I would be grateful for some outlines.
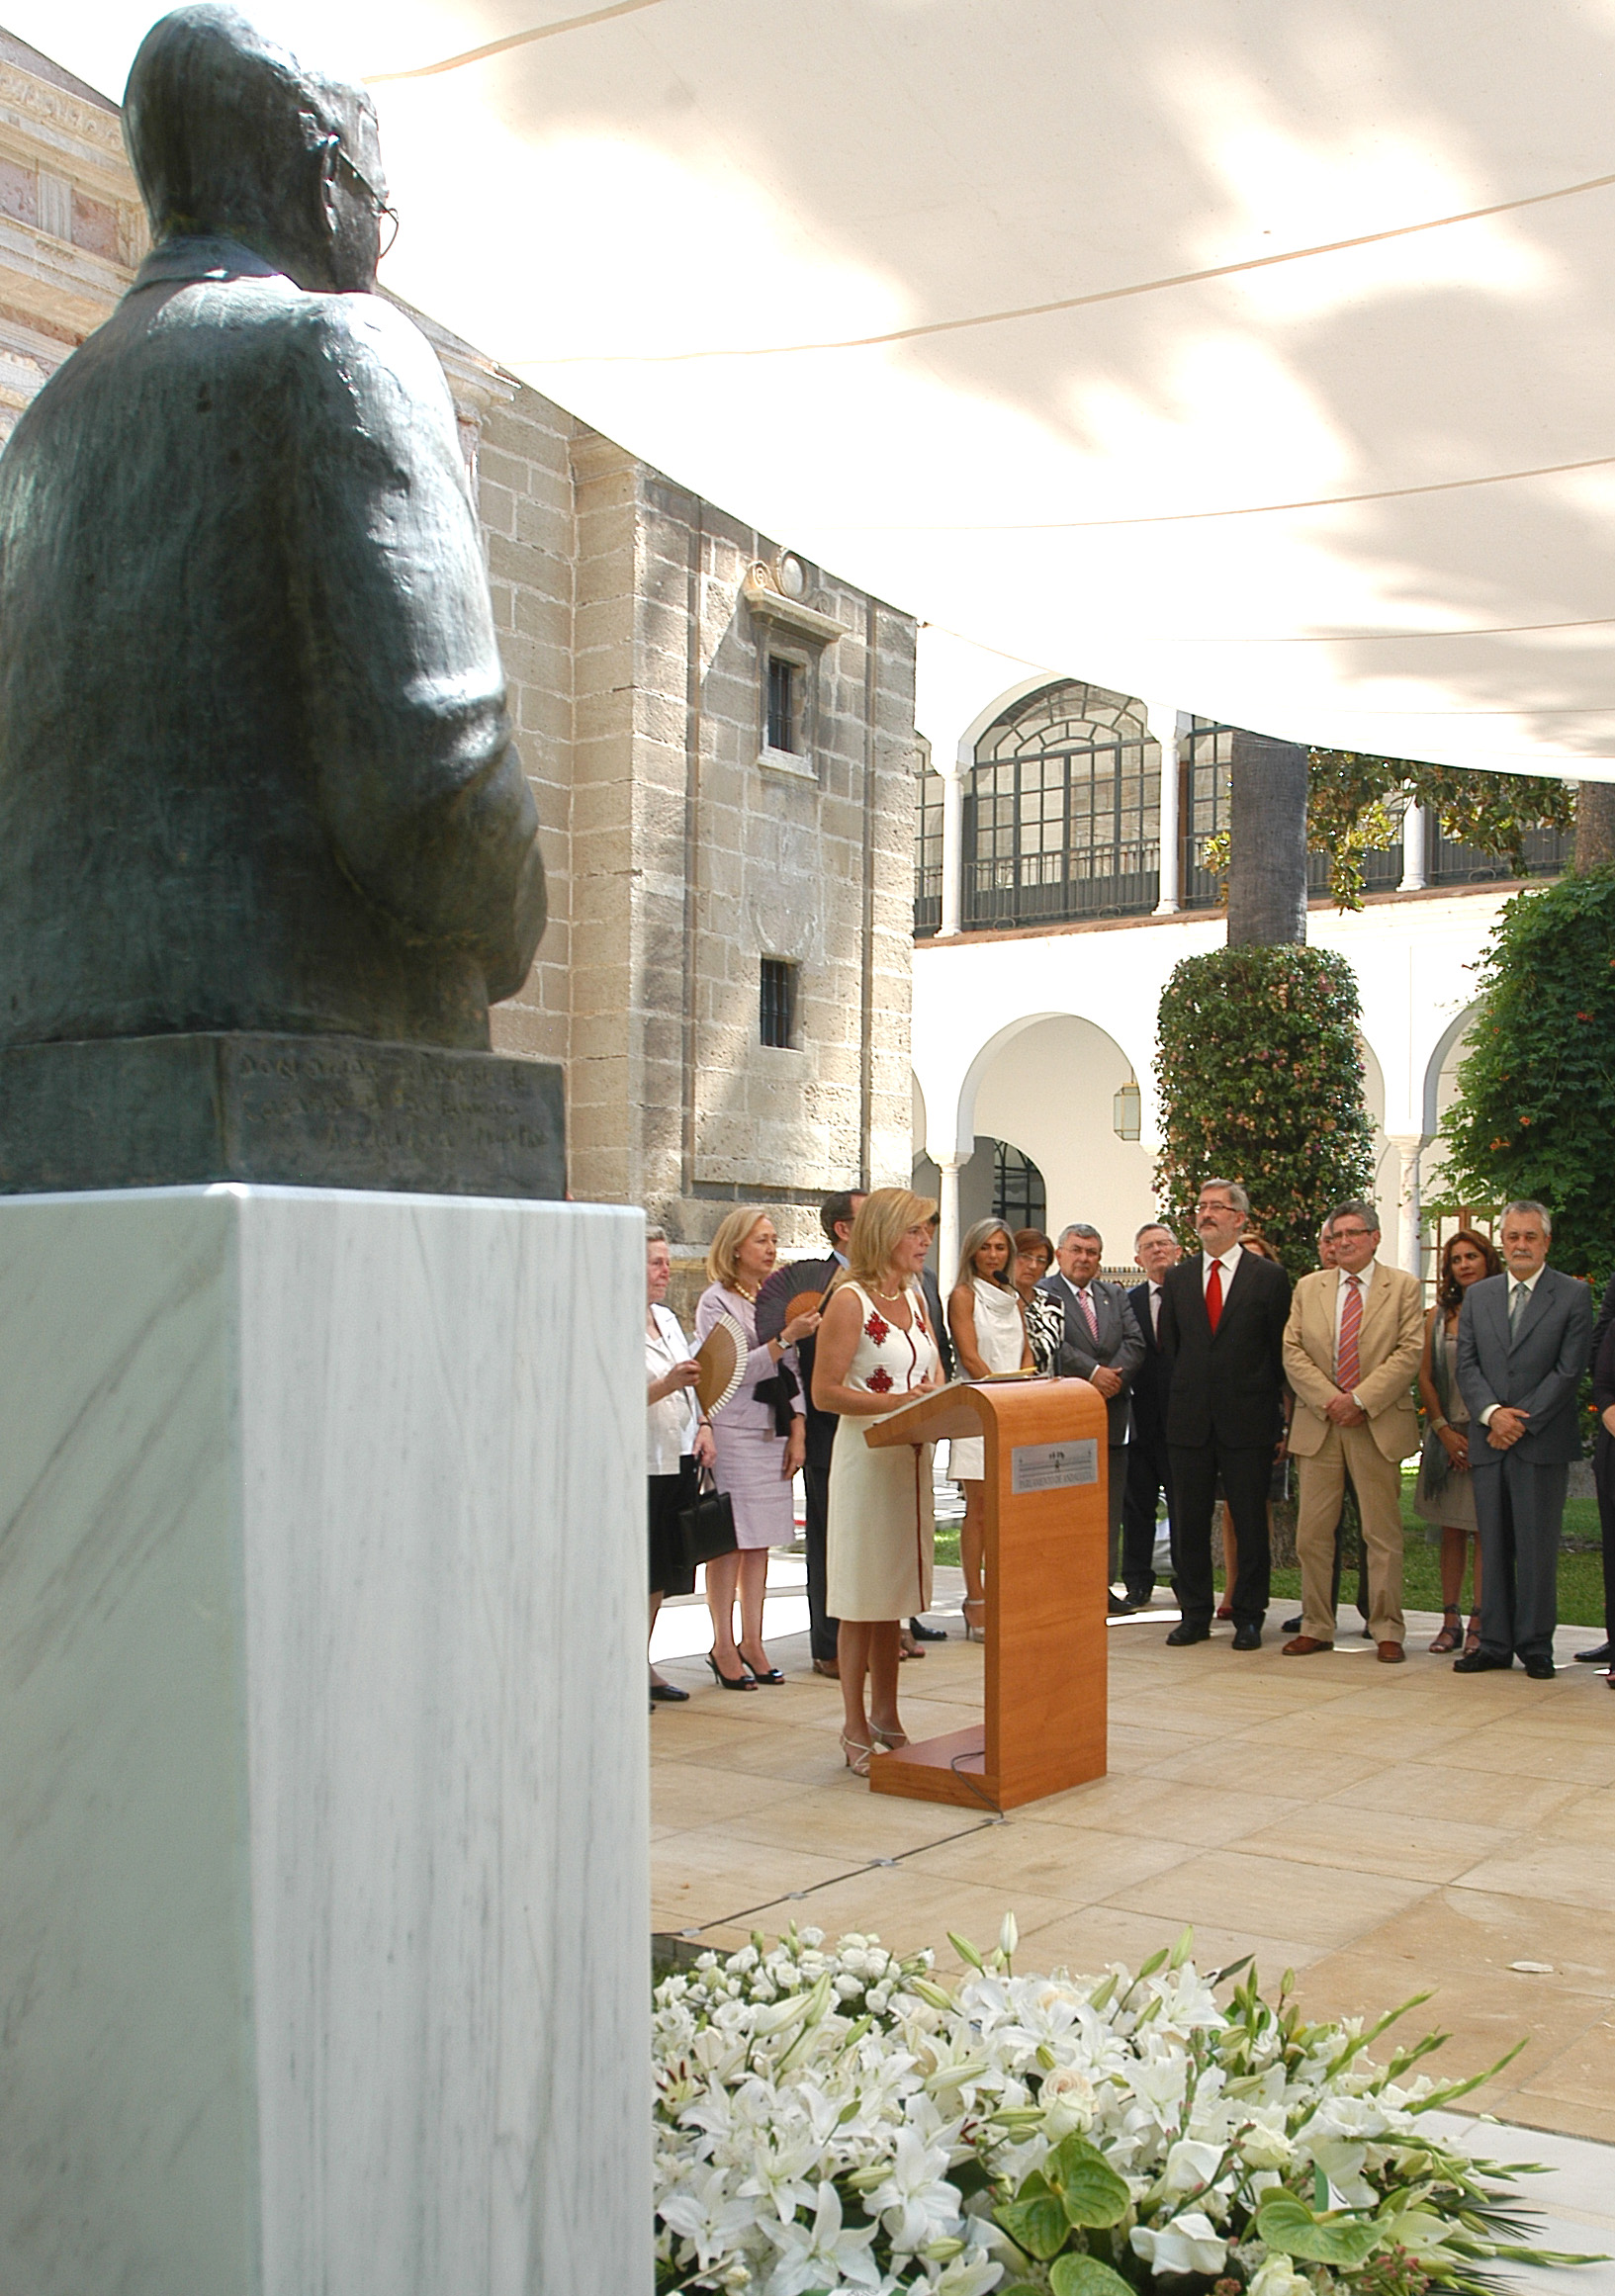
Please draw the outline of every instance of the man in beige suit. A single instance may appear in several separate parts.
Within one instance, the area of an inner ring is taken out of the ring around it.
[[[1295,1291],[1283,1345],[1285,1371],[1297,1397],[1289,1444],[1300,1464],[1300,1503],[1297,1542],[1302,1576],[1302,1631],[1283,1647],[1285,1655],[1304,1655],[1332,1648],[1336,1630],[1332,1594],[1334,1540],[1347,1475],[1357,1496],[1368,1563],[1370,1630],[1384,1663],[1403,1661],[1400,1461],[1418,1448],[1418,1423],[1410,1392],[1422,1350],[1422,1296],[1416,1277],[1379,1264],[1380,1228],[1374,1207],[1356,1200],[1338,1206],[1327,1223],[1334,1264],[1301,1279]]]

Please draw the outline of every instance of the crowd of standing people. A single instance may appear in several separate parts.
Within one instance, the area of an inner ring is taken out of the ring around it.
[[[1206,1181],[1192,1216],[1200,1250],[1186,1256],[1172,1226],[1151,1220],[1133,1238],[1141,1281],[1127,1286],[1102,1276],[1103,1238],[1089,1222],[1073,1221],[1057,1237],[985,1218],[967,1230],[945,1303],[927,1264],[937,1230],[936,1204],[901,1188],[826,1199],[824,1258],[780,1267],[774,1224],[760,1207],[738,1207],[718,1226],[694,1319],[695,1350],[723,1318],[740,1334],[735,1380],[709,1413],[697,1405],[695,1354],[665,1301],[673,1265],[666,1235],[649,1230],[647,1269],[651,1611],[695,1583],[683,1526],[702,1480],[727,1497],[734,1545],[704,1563],[715,1681],[736,1694],[782,1684],[762,1635],[768,1551],[795,1539],[794,1480],[801,1472],[812,1665],[842,1687],[844,1759],[861,1776],[878,1755],[907,1743],[897,1705],[899,1665],[942,1631],[922,1624],[931,1601],[934,1517],[931,1446],[862,1440],[881,1420],[955,1376],[1053,1375],[1086,1379],[1107,1405],[1110,1610],[1123,1617],[1153,1605],[1159,1513],[1169,1517],[1175,1649],[1205,1641],[1224,1619],[1236,1652],[1261,1647],[1271,1597],[1270,1500],[1296,1459],[1301,1606],[1282,1652],[1302,1658],[1334,1647],[1344,1522],[1355,1512],[1361,1543],[1360,1608],[1383,1664],[1403,1660],[1401,1470],[1419,1453],[1415,1511],[1441,1533],[1442,1627],[1431,1647],[1466,1674],[1522,1665],[1533,1678],[1552,1675],[1558,1555],[1570,1461],[1579,1454],[1578,1383],[1593,1359],[1596,1484],[1605,1536],[1606,1629],[1615,1630],[1615,1282],[1595,1323],[1586,1285],[1549,1267],[1552,1215],[1536,1201],[1508,1205],[1494,1243],[1466,1229],[1445,1242],[1430,1310],[1415,1277],[1381,1261],[1378,1214],[1360,1199],[1336,1205],[1318,1235],[1318,1268],[1296,1282],[1249,1223],[1249,1198],[1237,1181]],[[985,1471],[980,1439],[954,1441],[948,1467],[965,1497],[960,1536],[965,1635],[980,1637],[987,1614]],[[1223,1600],[1215,1592],[1212,1524],[1221,1502]],[[688,1696],[651,1669],[652,1707]],[[1473,1606],[1465,1628],[1461,1593],[1472,1556]],[[1579,1656],[1611,1663],[1612,1641]]]

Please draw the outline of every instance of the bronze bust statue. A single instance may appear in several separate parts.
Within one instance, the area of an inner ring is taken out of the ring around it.
[[[489,1006],[521,987],[546,922],[536,811],[513,745],[474,507],[447,383],[420,330],[374,291],[387,199],[374,115],[366,95],[310,71],[227,7],[197,4],[167,15],[146,35],[128,80],[124,132],[152,226],[153,249],[115,314],[60,367],[18,422],[0,470],[0,1190],[231,1178],[560,1194],[557,1072],[489,1054]]]

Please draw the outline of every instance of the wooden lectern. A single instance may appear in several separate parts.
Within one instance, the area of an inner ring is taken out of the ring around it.
[[[874,1792],[1003,1810],[1103,1776],[1107,1768],[1108,1420],[1105,1401],[1087,1380],[1033,1378],[951,1384],[865,1430],[871,1447],[984,1437],[986,1523],[985,1722],[879,1755],[870,1762],[869,1785]]]

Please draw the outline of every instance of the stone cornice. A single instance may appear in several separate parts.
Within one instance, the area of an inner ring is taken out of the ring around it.
[[[760,560],[750,568],[741,584],[741,594],[754,615],[785,630],[822,650],[850,633],[847,625],[795,598],[787,596],[776,586],[772,568]]]

